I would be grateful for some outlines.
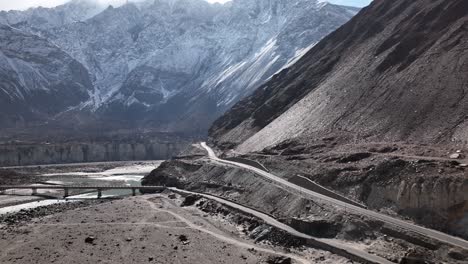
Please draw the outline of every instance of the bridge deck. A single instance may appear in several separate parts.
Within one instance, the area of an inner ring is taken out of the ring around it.
[[[94,189],[113,190],[117,189],[122,190],[131,190],[135,189],[150,190],[163,190],[167,188],[163,186],[85,186],[63,185],[23,185],[19,186],[11,185],[0,185],[0,190],[17,189],[82,189],[80,190],[89,189]]]

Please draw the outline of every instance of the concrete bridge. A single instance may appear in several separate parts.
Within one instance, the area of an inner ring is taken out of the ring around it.
[[[73,186],[51,185],[20,185],[16,186],[12,185],[6,185],[0,186],[0,193],[4,194],[6,190],[32,190],[31,195],[38,195],[37,191],[41,189],[52,190],[64,190],[64,198],[68,198],[70,190],[96,190],[98,194],[97,197],[98,199],[102,197],[102,192],[106,190],[131,190],[134,197],[136,194],[137,190],[159,191],[163,191],[167,188],[164,186],[137,186],[139,187],[133,186]]]

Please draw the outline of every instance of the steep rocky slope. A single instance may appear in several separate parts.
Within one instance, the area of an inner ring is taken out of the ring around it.
[[[462,0],[444,1],[404,0],[392,1],[376,0],[348,23],[324,39],[293,66],[275,76],[248,98],[235,105],[231,111],[217,121],[211,130],[211,135],[218,144],[239,145],[237,150],[246,151],[259,150],[297,136],[311,137],[315,135],[343,131],[351,132],[358,139],[385,141],[444,142],[467,143],[467,127],[468,99],[465,95],[468,89],[468,2]]]
[[[13,127],[33,123],[44,122],[51,119],[57,114],[66,111],[69,107],[77,105],[89,99],[89,94],[92,90],[92,83],[85,67],[47,40],[37,36],[22,32],[9,26],[0,24],[0,127]]]
[[[371,209],[409,218],[417,223],[467,238],[468,201],[467,192],[467,160],[462,160],[467,152],[468,74],[468,2],[462,0],[444,1],[403,0],[393,1],[376,0],[349,22],[323,40],[293,66],[279,73],[249,97],[237,104],[213,125],[210,131],[211,138],[220,148],[235,149],[226,155],[247,154],[243,157],[258,160],[276,174],[291,180],[300,175],[353,199],[363,202]]]
[[[350,19],[359,9],[334,5],[313,0],[282,1],[278,0],[236,0],[226,4],[210,4],[203,0],[168,0],[131,2],[122,6],[102,9],[83,0],[76,0],[64,5],[50,9],[33,9],[23,12],[0,12],[0,20],[23,30],[35,33],[51,41],[84,65],[91,74],[94,88],[89,100],[71,109],[59,120],[69,120],[70,117],[84,115],[81,119],[87,122],[109,123],[119,126],[144,126],[166,131],[205,132],[213,120],[236,102],[248,94],[279,70],[300,57],[322,38]]]

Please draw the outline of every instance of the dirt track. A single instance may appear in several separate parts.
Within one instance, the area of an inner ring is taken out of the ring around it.
[[[292,257],[298,263],[308,263],[306,259],[310,261],[319,259],[318,263],[346,263],[346,260],[322,251],[312,251],[288,253],[277,247],[262,243],[256,244],[242,234],[237,225],[231,224],[224,219],[211,216],[193,207],[183,208],[178,206],[179,200],[172,200],[160,195],[152,195],[125,199],[70,211],[35,220],[23,226],[10,229],[0,229],[0,263],[196,263],[265,263],[269,256],[281,256]]]

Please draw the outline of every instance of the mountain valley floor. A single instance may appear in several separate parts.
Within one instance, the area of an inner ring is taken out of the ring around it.
[[[288,248],[265,241],[256,241],[249,237],[245,224],[233,222],[232,215],[226,215],[205,211],[193,206],[181,207],[184,199],[178,195],[168,193],[164,194],[149,195],[91,204],[87,207],[75,208],[59,213],[55,213],[12,225],[5,225],[0,227],[0,246],[1,250],[0,263],[253,263],[349,263],[347,259],[337,256],[325,251],[305,248]]]

